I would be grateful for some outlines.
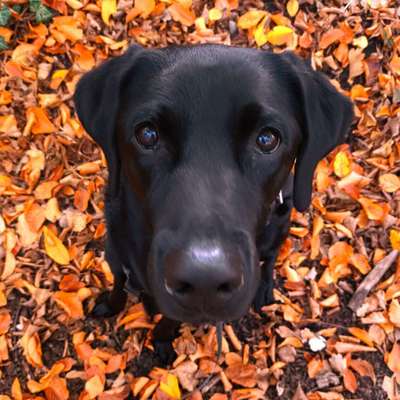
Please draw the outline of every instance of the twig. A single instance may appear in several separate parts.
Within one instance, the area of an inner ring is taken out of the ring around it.
[[[381,260],[371,271],[365,278],[356,291],[352,297],[349,303],[349,308],[356,312],[362,304],[369,293],[372,289],[380,280],[385,273],[396,259],[398,255],[399,251],[394,249],[390,254]]]

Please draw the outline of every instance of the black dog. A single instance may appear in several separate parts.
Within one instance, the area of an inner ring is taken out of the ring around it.
[[[109,176],[106,204],[107,235],[106,256],[115,278],[114,289],[99,299],[93,313],[98,316],[111,316],[122,310],[126,300],[124,289],[128,274],[130,286],[143,292],[146,307],[151,314],[160,311],[172,321],[211,322],[239,319],[253,302],[257,309],[272,301],[273,267],[281,243],[287,234],[292,204],[301,212],[308,207],[311,199],[313,173],[318,161],[344,140],[353,118],[352,105],[325,78],[292,53],[275,54],[259,50],[211,45],[146,50],[135,45],[122,56],[108,61],[83,77],[77,87],[75,98],[78,115],[86,130],[102,148],[108,161]],[[171,330],[164,330],[167,319],[155,331],[156,340],[171,340]],[[294,178],[290,174],[295,161]]]

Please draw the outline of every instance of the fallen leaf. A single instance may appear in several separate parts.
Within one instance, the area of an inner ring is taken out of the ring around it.
[[[66,311],[70,318],[76,319],[83,318],[84,314],[81,300],[78,295],[78,292],[74,292],[70,293],[70,292],[59,291],[53,294],[53,298],[57,303],[60,306]]]
[[[400,250],[400,231],[398,230],[392,229],[390,232],[390,242],[393,249],[394,250]]]
[[[46,253],[50,258],[59,264],[63,265],[67,265],[70,261],[70,257],[68,251],[64,245],[58,237],[51,230],[46,227],[43,227],[44,242]]]
[[[292,40],[294,34],[293,29],[290,28],[290,27],[278,25],[279,26],[275,26],[272,30],[267,33],[267,41],[273,45],[278,45],[278,46],[282,45],[287,44]]]
[[[180,391],[177,377],[171,374],[167,374],[166,378],[166,382],[161,381],[160,384],[160,390],[171,397],[172,399],[176,399],[177,400],[181,399],[181,393]]]
[[[286,6],[287,11],[290,16],[293,17],[297,14],[299,8],[299,4],[297,0],[289,0]]]

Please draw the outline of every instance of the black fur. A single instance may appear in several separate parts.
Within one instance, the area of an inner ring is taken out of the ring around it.
[[[318,162],[336,146],[344,141],[353,117],[351,103],[332,86],[327,79],[292,53],[276,54],[260,50],[211,45],[147,50],[135,45],[122,56],[108,61],[84,76],[78,84],[75,96],[77,113],[86,130],[102,148],[108,161],[109,177],[106,199],[107,242],[106,257],[116,278],[112,292],[102,297],[93,312],[96,316],[110,316],[122,310],[126,301],[124,268],[129,272],[130,286],[144,293],[146,308],[152,313],[160,311],[172,320],[196,322],[238,319],[247,311],[252,302],[257,309],[272,301],[273,268],[280,245],[288,233],[290,213],[293,205],[303,212],[310,204],[314,169]],[[157,126],[161,141],[155,150],[142,149],[135,137],[137,126],[148,121]],[[266,126],[280,132],[281,145],[273,154],[264,154],[256,146],[257,134]],[[155,338],[168,347],[178,325],[172,322],[170,329],[155,329]],[[284,187],[284,204],[275,203],[279,191]],[[295,161],[294,180],[290,173]],[[171,291],[170,280],[175,285]]]

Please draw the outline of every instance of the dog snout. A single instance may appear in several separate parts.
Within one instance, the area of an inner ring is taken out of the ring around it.
[[[243,264],[239,253],[235,248],[215,242],[203,242],[192,242],[187,248],[170,250],[165,256],[164,283],[167,292],[171,295],[180,303],[184,306],[191,307],[194,305],[203,306],[205,309],[218,306],[225,302],[230,300],[240,289],[244,283],[244,277]]]

